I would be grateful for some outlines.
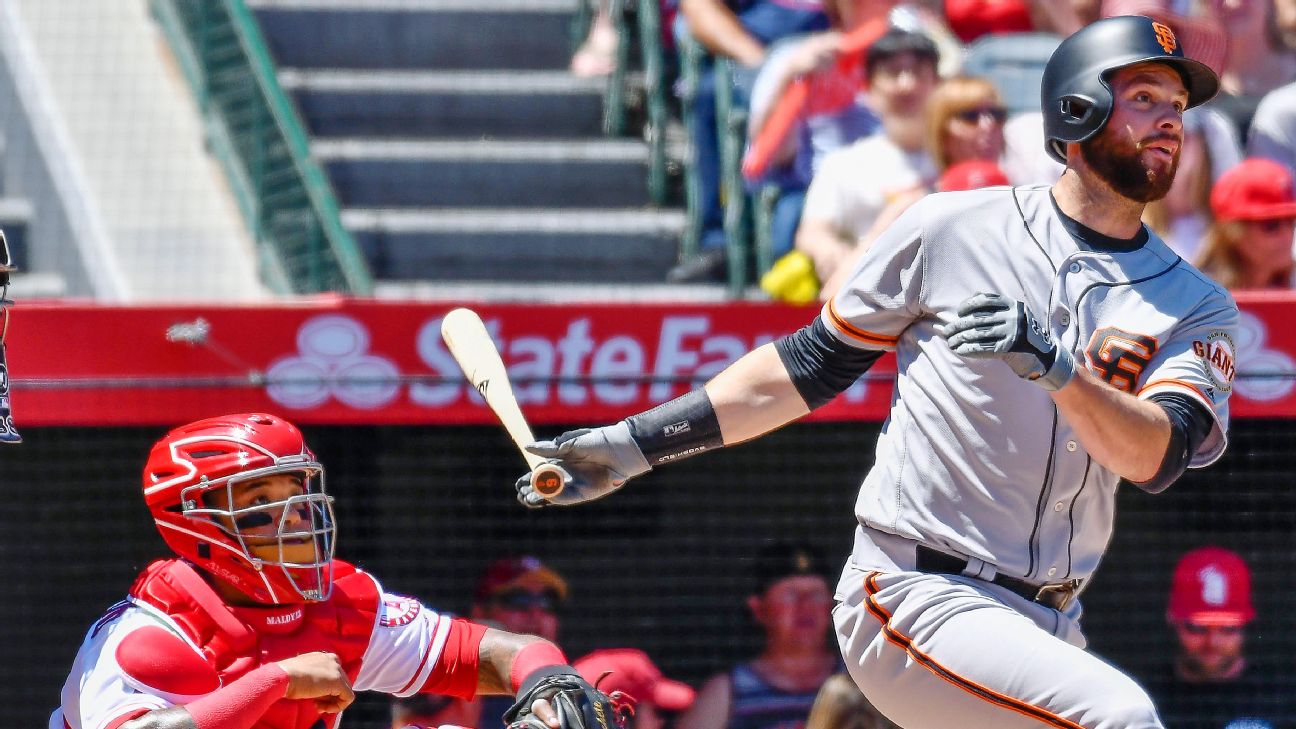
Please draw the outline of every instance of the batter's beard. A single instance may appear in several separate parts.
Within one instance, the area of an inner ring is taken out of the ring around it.
[[[1142,150],[1136,146],[1132,147],[1113,135],[1104,132],[1080,144],[1081,156],[1092,170],[1118,193],[1125,197],[1138,202],[1147,203],[1164,198],[1172,185],[1179,161],[1179,150],[1175,151],[1169,168],[1164,175],[1146,166],[1141,159]]]

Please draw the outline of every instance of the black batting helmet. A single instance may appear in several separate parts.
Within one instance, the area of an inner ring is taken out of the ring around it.
[[[1109,80],[1110,74],[1117,69],[1144,62],[1160,62],[1170,65],[1179,72],[1189,93],[1188,109],[1214,98],[1219,88],[1219,80],[1215,72],[1203,63],[1185,57],[1176,36],[1170,27],[1145,16],[1117,16],[1096,21],[1063,40],[1049,59],[1042,77],[1042,104],[1047,152],[1057,161],[1065,163],[1065,144],[1082,142],[1099,132],[1108,121],[1114,102]]]

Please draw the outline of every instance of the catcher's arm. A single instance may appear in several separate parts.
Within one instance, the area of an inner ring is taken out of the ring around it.
[[[632,705],[617,692],[610,696],[586,682],[552,643],[534,636],[519,635],[495,629],[486,629],[479,646],[478,693],[513,694],[517,699],[502,718],[508,729],[623,729]]]

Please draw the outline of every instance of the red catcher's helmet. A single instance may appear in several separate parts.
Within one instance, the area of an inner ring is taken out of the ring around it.
[[[262,413],[241,413],[206,419],[173,429],[153,446],[143,473],[143,493],[148,507],[164,540],[178,555],[232,585],[259,603],[273,604],[328,600],[332,589],[332,562],[336,530],[330,497],[324,491],[324,467],[318,463],[296,427],[282,418]],[[240,509],[233,509],[234,485],[284,473],[301,475],[305,492],[292,498]],[[279,524],[273,538],[279,549],[278,559],[257,558],[249,549],[242,529]],[[310,561],[288,561],[284,551],[285,540],[295,544],[307,539],[315,547]],[[299,525],[288,527],[290,511],[302,517]]]

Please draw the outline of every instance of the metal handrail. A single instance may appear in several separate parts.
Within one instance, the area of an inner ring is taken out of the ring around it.
[[[152,0],[152,8],[170,41],[185,76],[195,94],[206,124],[209,141],[224,167],[245,218],[256,239],[262,259],[262,276],[271,288],[282,292],[311,293],[330,290],[359,295],[371,295],[374,281],[356,243],[341,222],[338,203],[325,174],[310,153],[307,132],[275,75],[275,66],[257,22],[244,0]],[[201,35],[222,23],[227,23],[242,55],[234,60],[255,92],[239,100],[253,103],[253,144],[241,148],[236,142],[234,111],[222,107],[213,96],[213,70]],[[282,195],[278,197],[300,197],[300,201],[271,201],[262,186],[270,173],[265,163],[277,143],[282,145],[294,175],[284,183],[299,186],[300,195]],[[302,235],[323,240],[298,263],[289,252],[290,239]],[[196,1],[203,20],[188,23],[179,6]],[[262,115],[272,121],[268,128],[255,122]],[[291,233],[278,230],[284,220],[294,229]]]

